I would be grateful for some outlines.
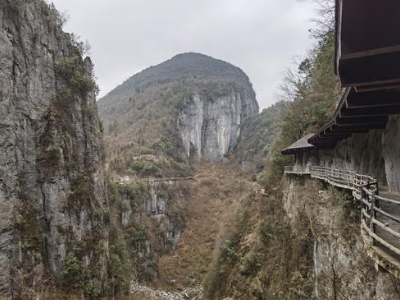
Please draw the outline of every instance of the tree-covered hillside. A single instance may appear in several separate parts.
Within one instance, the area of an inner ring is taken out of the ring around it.
[[[242,128],[241,137],[236,152],[241,162],[256,162],[266,158],[280,127],[282,118],[285,112],[287,104],[286,102],[281,101],[265,109],[258,115],[250,117],[243,123]]]
[[[103,100],[105,100],[110,97],[120,97],[133,92],[142,92],[150,86],[163,84],[184,79],[202,79],[215,80],[234,81],[246,85],[252,92],[251,84],[249,78],[241,69],[221,60],[215,59],[209,56],[197,53],[184,53],[179,54],[168,60],[156,66],[152,66],[133,76],[109,93]]]

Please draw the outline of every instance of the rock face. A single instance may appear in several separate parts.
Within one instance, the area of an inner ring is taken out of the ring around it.
[[[208,161],[222,161],[225,155],[232,153],[236,146],[240,135],[240,126],[243,120],[247,117],[258,113],[258,109],[250,95],[243,93],[232,92],[231,94],[219,97],[210,101],[198,95],[194,95],[189,105],[180,111],[178,123],[178,127],[187,156],[195,155],[197,159]]]
[[[97,289],[106,275],[106,265],[108,217],[102,169],[102,158],[101,135],[95,99],[95,85],[92,79],[92,65],[89,58],[82,60],[80,45],[74,41],[73,36],[63,33],[61,29],[61,18],[55,9],[40,0],[24,1],[5,1],[0,1],[0,202],[0,294],[12,293],[16,297],[25,284],[39,288],[43,276],[51,274],[53,278],[61,278],[61,272],[67,254],[75,255],[86,267],[91,269],[91,279]]]
[[[391,116],[386,130],[384,132],[382,139],[382,143],[383,153],[385,168],[386,179],[389,190],[393,192],[400,193],[400,116]]]
[[[291,229],[296,235],[303,234],[298,231],[299,225],[305,218],[311,222],[311,228],[314,244],[312,255],[313,259],[312,263],[314,275],[314,292],[317,299],[350,299],[354,300],[369,299],[398,299],[398,283],[387,273],[375,271],[373,263],[365,253],[359,232],[358,208],[357,204],[353,203],[350,194],[346,199],[346,195],[334,189],[327,190],[317,181],[303,180],[287,177],[284,182],[283,187],[284,194],[283,205],[290,222]]]
[[[157,279],[159,275],[158,266],[158,261],[161,256],[166,255],[172,255],[179,241],[182,232],[184,228],[185,218],[185,206],[187,190],[189,182],[182,181],[142,182],[136,179],[134,183],[130,183],[126,182],[119,185],[119,202],[116,206],[119,215],[118,219],[121,227],[126,232],[131,248],[132,257],[135,262],[135,280],[152,282]],[[137,192],[141,190],[140,194]]]

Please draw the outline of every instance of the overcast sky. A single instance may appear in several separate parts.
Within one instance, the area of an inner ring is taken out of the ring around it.
[[[59,10],[69,15],[69,20],[65,27],[66,31],[73,32],[80,36],[83,41],[88,41],[92,47],[90,54],[95,65],[95,71],[101,91],[100,97],[106,94],[129,77],[151,65],[156,65],[182,52],[197,52],[230,62],[245,71],[253,83],[261,109],[265,108],[276,101],[279,86],[286,68],[293,66],[294,58],[304,56],[313,43],[308,30],[313,26],[311,20],[315,10],[310,2],[300,2],[296,0],[52,0]]]

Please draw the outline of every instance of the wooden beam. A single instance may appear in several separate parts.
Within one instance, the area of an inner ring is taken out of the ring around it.
[[[380,48],[370,49],[362,51],[354,52],[342,55],[341,58],[343,60],[361,58],[369,56],[385,54],[392,53],[400,51],[400,45],[396,45],[394,46],[382,47]]]
[[[389,106],[371,107],[367,108],[349,109],[345,109],[347,108],[342,109],[339,115],[340,118],[364,117],[375,116],[383,116],[400,114],[400,106],[398,103],[397,105]]]
[[[342,133],[324,133],[323,136],[328,137],[340,138],[344,137],[342,138],[347,138],[351,136],[351,133],[344,134]]]
[[[399,89],[400,87],[400,82],[398,81],[394,81],[396,82],[389,83],[370,85],[360,86],[356,86],[355,88],[357,92],[361,92],[378,91],[386,90],[391,89],[395,89],[395,88]]]
[[[356,86],[390,85],[400,82],[400,51],[384,54],[380,54],[372,56],[367,56],[362,58],[341,60],[339,62],[339,73],[341,77],[341,82],[343,87]]]
[[[354,133],[364,133],[368,132],[369,129],[368,128],[350,127],[338,127],[329,131],[326,131],[327,134],[332,133],[344,134],[349,133],[353,134]]]
[[[316,138],[312,140],[309,141],[313,143],[313,145],[316,143],[325,144],[329,144],[336,143],[337,139],[326,139]]]
[[[348,95],[346,101],[346,108],[349,109],[367,108],[376,107],[380,107],[400,105],[400,90],[395,89],[386,90],[382,91],[362,92],[358,93],[353,89]]]
[[[386,124],[388,121],[388,116],[369,116],[365,117],[344,118],[337,117],[334,124],[340,127],[346,127],[355,126],[364,127],[369,124],[373,125],[378,124]]]

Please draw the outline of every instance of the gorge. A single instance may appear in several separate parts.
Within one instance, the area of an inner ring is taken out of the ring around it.
[[[354,54],[359,36],[346,37],[358,23],[369,28],[368,13],[376,14],[377,26],[398,25],[398,5],[389,1],[375,10],[371,0],[364,3],[367,14],[352,9],[348,0],[337,1],[336,12],[315,34],[316,46],[283,83],[281,100],[260,112],[256,94],[250,79],[241,69],[227,62],[196,52],[181,53],[164,62],[137,73],[96,102],[98,89],[91,59],[86,56],[85,45],[74,35],[63,32],[65,18],[53,5],[41,0],[0,0],[0,299],[47,300],[53,299],[200,300],[307,300],[311,299],[358,300],[400,300],[399,267],[395,250],[377,258],[376,250],[384,248],[372,234],[383,214],[396,214],[396,209],[386,209],[382,195],[391,195],[390,203],[396,206],[399,189],[399,98],[397,69],[379,68],[369,74],[370,58],[379,65],[397,64],[396,37],[373,35],[373,42],[394,43],[376,53],[368,48]],[[395,218],[381,223],[382,230],[396,233]],[[360,228],[363,220],[371,225],[367,233]],[[367,183],[356,180],[360,174],[369,178]],[[383,11],[388,15],[387,22],[378,16]],[[389,266],[388,255],[395,259]]]

